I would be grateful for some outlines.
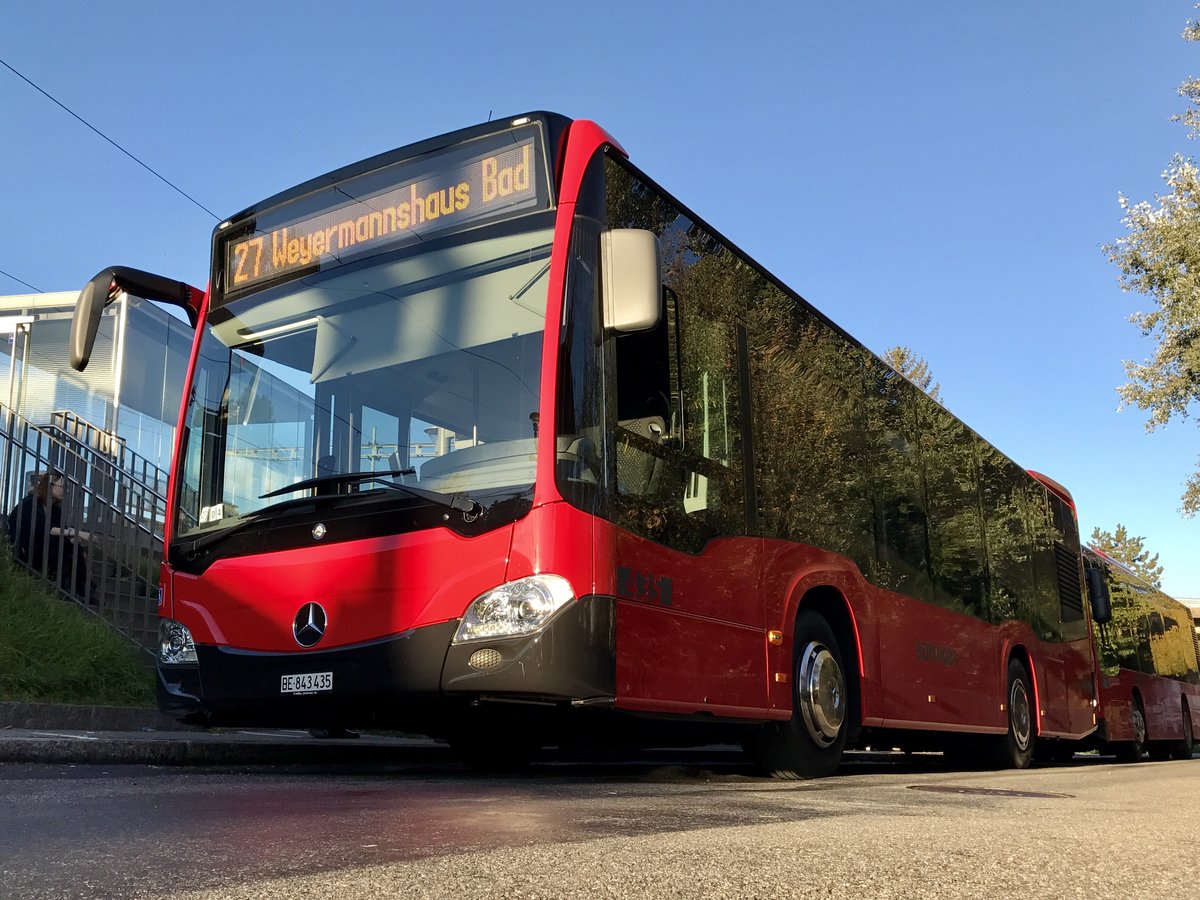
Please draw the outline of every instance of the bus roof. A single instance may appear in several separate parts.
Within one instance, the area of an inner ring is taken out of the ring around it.
[[[1071,494],[1063,485],[1048,476],[1031,469],[1027,470],[1029,475],[1041,483],[1052,493],[1056,495],[1074,511],[1076,508]]]

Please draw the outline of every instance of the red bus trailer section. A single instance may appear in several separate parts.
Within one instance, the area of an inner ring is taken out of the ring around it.
[[[1190,610],[1134,574],[1124,565],[1093,548],[1084,548],[1084,563],[1095,616],[1099,679],[1100,742],[1125,760],[1139,760],[1146,751],[1152,759],[1190,759],[1200,727],[1200,653]]]
[[[177,438],[162,580],[159,698],[164,710],[199,723],[349,727],[381,725],[444,736],[484,763],[537,746],[653,728],[657,738],[721,732],[742,741],[763,769],[791,777],[828,775],[853,745],[929,746],[989,754],[999,765],[1028,766],[1038,740],[1080,741],[1095,730],[1095,666],[1072,508],[667,194],[596,124],[537,112],[448,134],[343,168],[270,198],[223,222],[214,232],[209,291],[123,269],[104,270],[82,294],[72,339],[73,362],[84,364],[102,305],[121,290],[188,307],[199,324]],[[761,187],[731,169],[721,184],[746,193]]]

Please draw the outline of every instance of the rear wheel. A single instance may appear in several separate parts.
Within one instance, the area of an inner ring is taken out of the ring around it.
[[[1006,734],[1000,739],[996,748],[996,763],[1003,768],[1025,769],[1030,766],[1034,757],[1035,733],[1035,709],[1030,678],[1024,665],[1018,659],[1011,659],[1008,666],[1008,683],[1007,700],[1008,726]]]
[[[793,712],[789,722],[767,725],[746,744],[746,748],[762,769],[775,777],[796,779],[823,777],[833,773],[840,763],[847,739],[849,702],[842,653],[833,630],[823,616],[813,611],[802,611],[797,618],[793,641]]]
[[[1181,698],[1181,709],[1183,733],[1183,739],[1172,743],[1170,757],[1177,760],[1191,759],[1195,748],[1195,741],[1190,709],[1186,698]]]
[[[1131,701],[1131,718],[1134,737],[1132,741],[1122,742],[1117,746],[1116,753],[1119,760],[1126,762],[1135,762],[1141,759],[1146,750],[1147,736],[1146,721],[1140,698],[1135,695]]]

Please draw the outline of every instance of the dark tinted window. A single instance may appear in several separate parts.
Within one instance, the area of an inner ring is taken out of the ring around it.
[[[1029,507],[1039,504],[1044,493],[1041,487],[1032,483],[1027,474],[994,448],[984,447],[981,452],[980,467],[980,482],[985,511],[986,542],[989,564],[989,618],[996,623],[1011,619],[1031,620],[1036,594],[1032,565],[1032,546],[1029,533]]]
[[[611,340],[613,397],[610,401],[615,517],[623,526],[677,548],[695,552],[713,537],[747,532],[744,447],[744,394],[740,314],[745,300],[740,262],[715,238],[623,163],[607,160],[606,220],[609,228],[641,228],[653,231],[660,239],[666,288],[659,325],[648,331],[615,335]]]
[[[867,354],[794,299],[762,277],[756,278],[751,320],[753,395],[757,424],[758,494],[766,532],[840,553],[854,560],[869,578],[874,566],[871,490],[867,476],[868,452],[862,415],[863,367]]]
[[[921,408],[921,457],[924,469],[927,511],[930,522],[930,567],[937,602],[941,605],[964,610],[981,617],[985,615],[985,578],[976,439],[960,422],[939,405],[928,403]]]
[[[1087,565],[1101,568],[1105,575],[1112,605],[1112,621],[1098,627],[1102,667],[1106,674],[1115,675],[1120,668],[1200,684],[1195,638],[1190,613],[1184,606],[1122,568],[1089,553]]]
[[[922,394],[906,379],[882,363],[874,362],[870,374],[871,391],[866,395],[867,428],[870,439],[870,456],[875,482],[877,551],[878,555],[877,580],[882,587],[917,598],[932,600],[934,594],[929,572],[929,526],[925,502],[917,426],[917,410]]]

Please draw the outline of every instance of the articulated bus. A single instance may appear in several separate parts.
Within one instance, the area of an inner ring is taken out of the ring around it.
[[[726,736],[743,744],[762,769],[789,778],[831,774],[847,748],[879,744],[980,754],[1003,766],[1028,766],[1038,742],[1080,742],[1096,730],[1096,671],[1077,527],[1069,500],[1012,462],[667,193],[596,123],[536,112],[436,137],[326,174],[258,203],[215,228],[208,290],[123,268],[104,269],[79,296],[71,362],[84,366],[103,306],[122,291],[185,307],[198,328],[177,433],[161,584],[160,706],[189,722],[342,728],[380,726],[441,736],[481,763],[612,735]],[[722,181],[752,189],[745,173]]]
[[[1190,610],[1134,574],[1126,566],[1093,548],[1083,548],[1087,584],[1096,614],[1095,631],[1099,670],[1099,744],[1115,752],[1119,758],[1136,762],[1146,751],[1152,759],[1189,759],[1193,754],[1196,733],[1200,730],[1200,652]]]

